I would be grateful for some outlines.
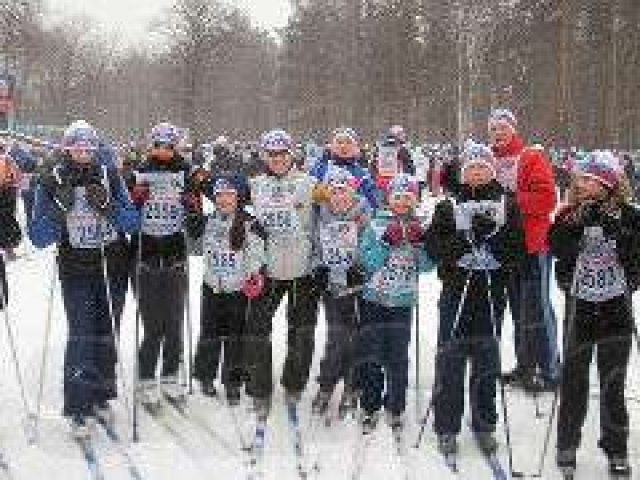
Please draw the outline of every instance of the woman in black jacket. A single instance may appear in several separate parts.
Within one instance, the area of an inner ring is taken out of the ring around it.
[[[587,412],[590,364],[595,349],[602,394],[600,417],[601,438],[598,444],[608,457],[611,473],[625,478],[631,475],[627,451],[629,420],[625,399],[625,384],[632,342],[633,326],[631,295],[637,289],[640,278],[640,244],[634,237],[640,229],[640,213],[631,205],[628,185],[615,157],[609,152],[594,152],[576,166],[569,193],[569,203],[558,215],[550,232],[551,253],[557,258],[556,269],[557,281],[567,297],[565,317],[564,352],[564,368],[562,373],[558,427],[557,462],[560,469],[572,472],[576,466],[576,451],[581,441],[581,431]]]

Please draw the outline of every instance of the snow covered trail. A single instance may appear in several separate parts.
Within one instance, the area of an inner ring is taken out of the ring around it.
[[[177,435],[142,411],[140,418],[140,443],[130,444],[131,433],[123,403],[117,405],[117,429],[131,460],[145,479],[173,479],[178,475],[184,480],[217,478],[233,480],[246,478],[243,453],[229,413],[221,403],[196,395],[189,403],[197,418],[207,418],[206,428],[199,428],[176,415],[170,415],[169,426],[177,431]],[[46,372],[40,440],[36,446],[29,446],[23,430],[24,418],[4,326],[0,335],[0,352],[3,387],[0,396],[3,414],[0,418],[0,446],[15,479],[56,478],[77,480],[90,478],[80,449],[67,437],[67,425],[60,416],[62,405],[62,368],[66,331],[59,290],[57,284],[49,356]],[[436,303],[440,287],[434,273],[421,278],[420,318],[421,350],[421,412],[415,412],[414,345],[411,349],[408,436],[408,465],[411,479],[426,478],[442,479],[457,478],[477,480],[493,478],[490,469],[476,447],[471,432],[465,431],[461,437],[460,474],[453,475],[438,454],[430,423],[420,450],[412,449],[418,430],[418,421],[431,395],[437,322]],[[35,252],[31,259],[19,259],[8,266],[10,289],[10,315],[24,372],[29,403],[33,410],[35,406],[53,251]],[[547,418],[536,419],[533,399],[519,392],[507,391],[516,470],[535,474],[543,443]],[[348,479],[357,429],[354,424],[334,422],[331,428],[320,427],[307,451],[318,455],[320,470],[312,479]],[[282,393],[277,389],[272,414],[269,420],[265,455],[266,479],[298,479]],[[381,422],[366,456],[362,477],[371,480],[402,479],[402,470],[394,455],[390,429]],[[606,478],[606,461],[596,445],[598,436],[597,389],[594,368],[593,396],[582,448],[579,453],[577,478],[586,480]],[[631,425],[631,462],[638,474],[640,467],[640,355],[634,350],[629,378]],[[132,479],[124,454],[101,432],[96,437],[96,449],[106,480]],[[122,329],[122,359],[125,364],[127,388],[131,388],[134,348],[133,341],[135,306],[130,296],[127,301]],[[283,307],[274,323],[274,363],[278,376],[284,359],[286,327]],[[198,328],[201,260],[193,257],[191,265],[191,303],[194,326]],[[513,366],[512,327],[507,317],[503,343],[504,371]],[[312,381],[300,408],[301,424],[309,425],[310,402],[316,387]],[[321,312],[313,371],[317,372],[324,341],[325,323]],[[543,479],[560,478],[554,468],[555,427]],[[502,429],[499,425],[500,458],[504,467],[508,466]],[[545,416],[550,412],[552,395],[540,397],[540,407]],[[562,299],[556,292],[554,296],[557,314],[562,313]],[[242,410],[239,419],[245,421],[250,417]]]

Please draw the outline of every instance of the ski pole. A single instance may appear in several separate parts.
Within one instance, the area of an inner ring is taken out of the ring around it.
[[[188,391],[189,395],[193,395],[193,333],[191,312],[190,291],[190,268],[189,253],[186,242],[187,235],[185,231],[185,254],[186,292],[185,291],[186,299],[186,325],[185,325],[187,333],[187,356],[188,354],[186,369],[188,373]]]
[[[574,327],[576,310],[576,293],[578,281],[579,263],[579,258],[574,269],[570,290],[567,295],[566,318],[566,324],[567,328],[564,334],[563,344],[564,360],[560,378],[561,383],[564,376],[564,372],[569,354],[569,348],[571,344],[574,331]],[[545,434],[545,439],[537,473],[533,475],[536,478],[542,478],[542,475],[550,441],[551,431],[559,405],[560,389],[560,384],[555,389],[551,412]]]
[[[33,431],[28,443],[33,444],[37,442],[39,437],[39,424],[41,416],[42,402],[44,389],[45,373],[47,364],[49,348],[52,318],[55,290],[56,275],[58,270],[58,266],[57,261],[54,256],[48,299],[48,306],[45,324],[45,330],[39,375],[38,389],[35,415],[33,423]]]
[[[473,271],[469,269],[458,305],[456,312],[456,317],[449,337],[450,339],[444,347],[447,347],[449,343],[453,341],[461,321],[461,317],[468,293],[469,286],[473,275]],[[429,404],[425,413],[420,420],[420,428],[417,439],[414,445],[415,450],[419,448],[422,442],[430,416],[434,407],[435,397],[439,394],[440,388],[439,384],[434,384],[434,386]],[[438,348],[436,355],[436,359],[442,352],[443,348]]]
[[[416,416],[418,416],[421,410],[422,398],[420,379],[420,309],[419,292],[420,294],[419,283],[419,271],[418,273],[417,280],[418,286],[416,295],[415,314],[415,380],[416,386],[415,409]]]
[[[9,312],[8,297],[5,290],[5,285],[3,281],[0,281],[0,301],[2,302],[5,324],[7,331],[8,341],[12,356],[17,381],[19,388],[25,416],[27,420],[32,419],[32,415],[29,409],[27,401],[23,377],[18,357],[15,340],[11,324]],[[5,258],[2,258],[2,262],[4,262]],[[6,270],[5,272],[5,279],[6,277]]]
[[[116,354],[116,361],[118,365],[118,371],[122,385],[122,394],[127,414],[128,423],[130,423],[130,411],[124,367],[120,353],[120,343],[119,326],[114,312],[113,303],[113,299],[108,269],[108,263],[106,253],[104,233],[104,229],[107,218],[99,218],[100,238],[100,251],[102,263],[102,272],[108,311],[111,323],[115,354]],[[109,181],[106,166],[102,167],[102,177],[103,185],[107,193],[107,197],[111,198]]]
[[[523,478],[524,474],[519,471],[515,471],[513,465],[513,451],[512,447],[508,411],[508,406],[505,391],[504,382],[500,377],[500,392],[504,418],[503,422],[506,440],[507,444],[508,458],[510,474],[512,478]],[[489,305],[490,317],[494,334],[494,338],[497,343],[497,350],[499,371],[501,371],[501,343],[500,339],[501,337],[498,333],[497,319],[495,315],[495,308],[493,298],[491,273],[485,265],[485,272],[487,280],[488,301]]]
[[[133,441],[137,443],[139,440],[138,415],[138,398],[137,400],[139,385],[139,360],[140,328],[141,315],[140,302],[140,274],[142,251],[142,228],[138,233],[138,248],[136,254],[135,272],[134,273],[136,303],[134,343],[134,359],[133,363],[134,369],[133,375],[132,404],[132,433]]]

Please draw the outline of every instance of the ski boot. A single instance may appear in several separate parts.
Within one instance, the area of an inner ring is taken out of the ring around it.
[[[609,459],[609,473],[611,478],[616,479],[627,479],[631,478],[632,469],[627,457],[613,457]]]
[[[155,409],[159,408],[161,400],[156,379],[144,380],[140,381],[136,389],[137,400],[146,408]]]
[[[457,438],[455,434],[439,434],[438,437],[438,449],[441,454],[445,456],[458,454],[458,447]]]
[[[88,440],[91,436],[93,429],[93,423],[91,418],[83,415],[73,415],[70,420],[70,433],[72,438],[77,441],[81,441]]]
[[[380,411],[368,412],[363,411],[360,422],[361,426],[361,431],[363,435],[368,435],[374,432],[377,426],[379,419],[380,415]]]
[[[312,401],[312,414],[316,416],[322,416],[327,414],[332,394],[332,391],[320,388],[315,396]]]
[[[231,407],[236,407],[240,405],[241,395],[240,388],[236,386],[226,386],[225,389],[226,396],[228,405]]]
[[[495,433],[491,431],[485,431],[481,432],[475,432],[476,441],[480,450],[486,455],[491,455],[495,453],[498,449],[498,443],[495,437]]]
[[[200,383],[200,389],[203,395],[207,396],[212,398],[217,397],[217,390],[216,388],[213,380],[202,380],[198,383]]]
[[[104,401],[97,404],[93,407],[95,417],[98,422],[104,425],[108,428],[113,428],[115,424],[115,414],[111,406],[108,401]]]
[[[288,407],[293,407],[297,408],[298,404],[299,404],[302,397],[302,392],[298,391],[287,390],[285,393],[285,405]]]
[[[160,379],[160,388],[163,395],[170,404],[180,406],[184,405],[186,402],[186,394],[184,388],[180,384],[177,376],[167,376]]]
[[[266,421],[270,411],[271,405],[270,397],[255,397],[253,400],[253,411],[259,421]]]
[[[560,450],[557,452],[556,461],[558,467],[564,479],[568,480],[573,479],[575,472],[577,464],[576,457],[576,449],[568,449],[566,450]]]
[[[357,392],[352,389],[346,386],[342,396],[338,408],[338,416],[342,421],[348,417],[353,417],[357,409],[358,405],[358,396]]]

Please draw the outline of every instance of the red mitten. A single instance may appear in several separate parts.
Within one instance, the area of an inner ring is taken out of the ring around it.
[[[406,227],[406,236],[409,243],[416,247],[420,246],[424,241],[425,231],[421,225],[417,220],[411,220]]]
[[[141,207],[149,200],[151,193],[148,184],[137,184],[133,186],[130,192],[130,196],[131,200],[136,206]]]
[[[399,222],[392,222],[387,226],[382,238],[383,241],[392,247],[397,247],[404,241],[405,237],[404,230],[402,226]]]
[[[245,280],[243,287],[243,292],[246,297],[251,300],[258,298],[262,294],[264,287],[264,276],[259,273],[255,273]]]

